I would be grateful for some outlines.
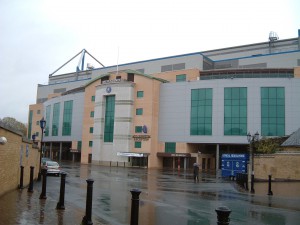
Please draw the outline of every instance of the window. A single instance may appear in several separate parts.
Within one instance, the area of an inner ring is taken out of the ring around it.
[[[143,108],[139,108],[137,109],[136,110],[136,115],[143,115]]]
[[[90,127],[89,132],[89,133],[93,133],[93,127]]]
[[[77,149],[80,150],[81,150],[82,146],[82,141],[78,141],[77,144]]]
[[[173,64],[173,70],[181,70],[185,69],[185,63],[180,63],[176,64]]]
[[[71,135],[72,121],[72,117],[73,101],[71,100],[69,101],[65,101],[64,103],[63,120],[62,135],[65,136],[69,136]]]
[[[90,113],[90,117],[94,117],[94,111],[91,111]]]
[[[225,88],[224,91],[224,135],[238,135],[240,136],[247,135],[247,88],[240,88],[236,87],[238,88]]]
[[[28,134],[27,138],[30,139],[32,139],[31,133],[32,131],[32,124],[33,112],[31,109],[29,112],[29,117],[28,121],[29,119],[28,128]]]
[[[121,76],[116,76],[116,79],[121,79]]]
[[[144,96],[144,92],[142,91],[137,91],[137,98],[143,98]]]
[[[51,105],[48,105],[46,108],[46,119],[45,117],[46,123],[45,132],[45,136],[49,136],[49,129],[50,123],[49,125],[50,119],[51,109]]]
[[[92,147],[93,145],[93,141],[89,141],[89,147]]]
[[[212,133],[212,89],[210,88],[206,88],[202,89],[195,89],[191,90],[191,107],[190,128],[190,135],[211,135]]]
[[[95,96],[91,96],[91,101],[94,102],[95,102]]]
[[[176,70],[181,70],[185,69],[185,63],[179,63],[177,64],[165,65],[161,66],[161,72],[171,71]]]
[[[135,148],[141,148],[142,144],[141,142],[135,142]]]
[[[60,107],[60,103],[55,103],[53,109],[53,113],[52,128],[52,136],[58,136],[59,121]]]
[[[172,65],[163,65],[165,66],[161,66],[161,72],[172,71]]]
[[[113,142],[114,128],[115,107],[115,96],[106,96],[106,101],[105,105],[106,105],[105,109],[105,113],[104,130],[104,142]]]
[[[180,75],[176,75],[176,82],[182,82],[186,81],[186,74],[182,74]]]
[[[142,133],[142,126],[135,126],[135,133]]]
[[[36,125],[38,125],[39,127],[40,122],[38,121],[36,121]]]
[[[166,142],[165,145],[165,153],[176,153],[176,143],[174,142]]]
[[[285,91],[284,87],[262,87],[261,90],[261,130],[262,136],[284,136],[285,134]]]
[[[134,74],[132,73],[128,73],[127,76],[127,80],[133,82],[134,82]]]
[[[41,112],[41,110],[37,110],[37,114],[40,114]]]

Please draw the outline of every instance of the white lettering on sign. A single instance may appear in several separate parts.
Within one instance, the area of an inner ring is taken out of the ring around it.
[[[115,79],[111,80],[105,80],[101,83],[103,84],[116,83],[118,83],[122,81],[122,79]]]

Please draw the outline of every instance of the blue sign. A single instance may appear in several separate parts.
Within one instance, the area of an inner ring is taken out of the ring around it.
[[[236,173],[246,173],[247,171],[247,164],[249,159],[249,155],[247,154],[222,154],[222,176],[225,177],[236,176]]]

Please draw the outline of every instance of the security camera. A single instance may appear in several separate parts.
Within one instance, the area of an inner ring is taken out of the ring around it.
[[[4,145],[5,144],[7,143],[7,139],[4,137],[0,137],[0,144]]]

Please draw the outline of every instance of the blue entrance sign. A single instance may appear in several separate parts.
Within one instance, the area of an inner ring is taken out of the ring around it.
[[[236,176],[236,173],[246,173],[247,171],[247,164],[249,159],[249,155],[247,154],[222,154],[222,177],[225,177]]]

